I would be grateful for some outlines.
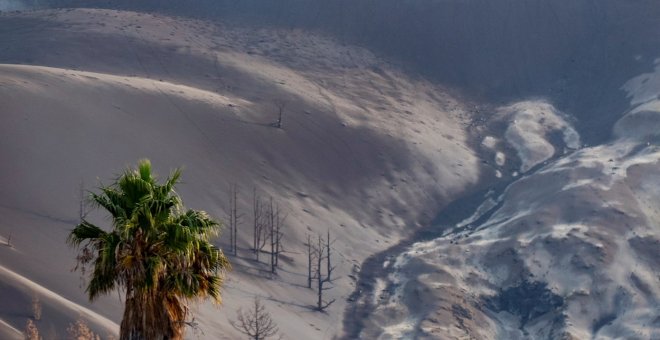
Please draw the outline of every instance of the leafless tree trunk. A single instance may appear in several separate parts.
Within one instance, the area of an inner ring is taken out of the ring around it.
[[[312,288],[312,282],[313,276],[312,272],[313,258],[313,251],[311,235],[309,233],[307,236],[307,242],[308,262],[308,282],[307,284],[308,288]]]
[[[237,234],[238,226],[241,222],[242,214],[240,216],[238,213],[237,208],[238,188],[236,184],[234,186],[233,209],[233,216],[234,220],[233,227],[233,246],[234,256],[237,256]]]
[[[278,110],[278,117],[277,121],[273,124],[276,127],[281,129],[283,125],[283,120],[284,110],[286,106],[286,101],[282,100],[277,100],[276,99],[275,104]]]
[[[279,257],[283,250],[282,241],[284,234],[282,230],[283,226],[286,216],[280,216],[280,210],[279,206],[276,206],[275,231],[276,240],[275,247],[275,267],[279,267]]]
[[[275,228],[275,214],[272,195],[270,198],[268,214],[270,238],[270,257],[271,273],[276,273],[275,264],[275,245],[276,241]]]
[[[283,237],[282,226],[286,217],[281,215],[280,205],[274,202],[271,196],[269,207],[267,212],[268,222],[268,229],[270,236],[271,272],[276,274],[276,269],[278,266],[279,256],[283,248],[281,243]]]
[[[323,292],[332,288],[324,285],[327,283],[332,284],[330,277],[335,267],[328,267],[326,270],[327,275],[323,277],[322,269],[322,265],[329,255],[326,252],[326,245],[322,236],[318,234],[318,243],[316,249],[316,254],[315,258],[316,262],[316,271],[315,278],[317,281],[317,311],[325,311],[331,304],[335,302],[335,299],[325,302],[323,299]]]
[[[230,324],[238,331],[246,335],[251,339],[258,340],[265,339],[276,336],[279,332],[278,327],[273,320],[270,314],[266,311],[265,306],[261,303],[260,299],[255,297],[253,306],[251,310],[245,313],[240,307],[237,313],[236,321],[230,321]]]
[[[234,241],[233,243],[234,236],[233,232],[234,232],[233,224],[234,218],[233,213],[234,215],[233,202],[233,196],[234,184],[230,185],[229,198],[229,210],[228,208],[229,213],[228,215],[230,238],[230,253],[233,254],[233,247]]]
[[[328,269],[327,272],[327,278],[330,282],[331,278],[331,268],[333,268],[331,265],[331,244],[335,242],[333,241],[331,242],[329,229],[327,230],[326,249],[326,255],[327,263],[326,268]]]
[[[253,189],[253,250],[256,254],[257,250],[257,245],[258,225],[260,217],[259,214],[260,211],[259,206],[259,199],[257,195],[256,188],[255,186]]]
[[[86,216],[86,206],[85,201],[86,203],[84,192],[84,183],[85,182],[81,181],[79,191],[80,189],[79,196],[80,201],[79,204],[79,218],[80,222],[82,222]]]
[[[242,214],[238,214],[237,208],[238,188],[236,184],[232,184],[230,187],[229,198],[229,218],[230,240],[230,252],[235,256],[237,256],[237,228],[240,223],[241,225]]]
[[[259,257],[260,253],[266,245],[267,239],[267,221],[267,217],[264,213],[264,208],[263,203],[261,197],[257,193],[256,187],[254,188],[253,195],[253,212],[254,226],[253,230],[254,234],[253,244],[253,248],[256,257],[256,261],[259,262]]]

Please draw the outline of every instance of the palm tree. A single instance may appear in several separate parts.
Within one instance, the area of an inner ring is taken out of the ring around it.
[[[174,190],[181,175],[181,170],[175,170],[163,184],[159,184],[152,174],[150,161],[141,160],[137,169],[128,169],[111,186],[101,186],[99,194],[91,193],[91,200],[93,204],[106,210],[112,218],[111,231],[104,230],[83,219],[70,233],[68,243],[80,250],[77,259],[84,276],[86,264],[91,264],[92,270],[86,291],[91,301],[118,288],[125,292],[125,307],[120,332],[120,340],[143,340],[182,339],[189,312],[188,305],[191,301],[210,297],[216,302],[221,303],[220,290],[224,275],[231,267],[222,251],[210,243],[210,238],[218,234],[220,224],[212,219],[204,211],[184,210],[181,200]]]

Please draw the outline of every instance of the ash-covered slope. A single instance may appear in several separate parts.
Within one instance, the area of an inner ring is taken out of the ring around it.
[[[107,183],[125,167],[147,156],[162,176],[174,167],[185,167],[181,195],[188,206],[224,219],[229,185],[236,182],[240,188],[240,207],[245,218],[240,234],[239,257],[231,257],[235,268],[225,289],[222,309],[202,304],[196,317],[205,339],[238,337],[227,321],[254,296],[262,296],[285,336],[292,338],[330,337],[341,332],[341,316],[354,282],[347,275],[366,257],[398,241],[412,225],[427,225],[436,209],[478,181],[480,162],[467,144],[468,135],[462,128],[469,118],[463,104],[432,83],[408,76],[364,49],[342,45],[321,36],[294,31],[236,28],[202,21],[123,11],[82,9],[0,14],[0,162],[0,237],[1,327],[7,335],[24,328],[33,294],[40,298],[44,313],[38,325],[45,337],[62,338],[68,324],[80,316],[102,335],[116,331],[122,305],[115,296],[89,304],[78,274],[69,271],[74,265],[74,253],[64,244],[68,232],[78,221],[80,186],[93,191],[100,181]],[[266,263],[256,263],[249,248],[252,237],[250,211],[254,186],[266,198],[272,195],[288,215],[284,242],[287,252],[278,276],[270,276]],[[306,235],[329,230],[335,241],[337,279],[326,299],[338,299],[325,314],[311,311],[316,293],[306,288],[304,242]],[[282,129],[271,125],[277,118],[277,103],[286,103]],[[107,223],[103,215],[90,215],[102,225]],[[3,246],[11,236],[11,247]]]
[[[479,208],[461,223],[430,228],[423,235],[427,240],[397,253],[402,246],[367,260],[345,316],[339,316],[354,282],[347,274],[331,294],[339,300],[328,314],[309,313],[306,303],[314,293],[296,287],[305,260],[295,254],[278,280],[264,281],[254,263],[237,258],[237,275],[226,294],[228,315],[255,292],[272,298],[270,307],[286,335],[297,338],[327,337],[344,333],[345,337],[512,338],[658,338],[658,221],[653,202],[657,200],[658,60],[660,56],[660,7],[655,0],[533,0],[417,0],[155,1],[45,1],[40,3],[88,7],[103,6],[117,10],[46,11],[2,16],[0,63],[34,66],[3,66],[3,158],[2,201],[7,219],[0,227],[3,237],[20,224],[28,240],[15,240],[17,250],[62,239],[76,218],[78,182],[111,177],[117,166],[147,155],[164,168],[185,163],[192,180],[182,193],[189,204],[221,216],[226,182],[238,182],[247,192],[254,185],[282,200],[293,213],[293,243],[301,247],[305,231],[334,230],[344,274],[370,254],[384,249],[429,220],[447,203],[462,196],[473,183],[495,184],[486,195],[472,195],[449,207],[462,212],[461,201]],[[39,246],[42,252],[0,252],[10,269],[83,305],[85,301],[72,275],[59,274],[58,267],[38,262],[46,253],[53,263],[65,263],[72,254]],[[226,317],[204,305],[201,322],[209,338],[228,331]],[[275,102],[284,98],[288,104],[284,130],[273,129]],[[117,302],[106,302],[104,314],[116,318]],[[10,314],[9,324],[20,326],[25,317]],[[172,18],[143,12],[179,14],[193,19]],[[226,24],[212,25],[194,18],[220,20]]]
[[[459,89],[464,93],[500,105],[539,96],[549,99],[558,109],[578,118],[576,125],[582,132],[582,138],[589,144],[605,142],[611,135],[611,126],[628,107],[625,95],[618,87],[630,77],[652,69],[654,59],[660,54],[657,33],[660,28],[660,8],[655,0],[622,1],[618,0],[496,0],[492,1],[474,0],[365,0],[357,1],[335,0],[281,0],[276,2],[256,0],[141,0],[111,0],[100,2],[81,0],[49,0],[41,3],[75,6],[102,6],[110,8],[129,8],[138,10],[217,19],[237,24],[321,32],[332,36],[342,43],[361,45],[419,75]]]
[[[513,116],[499,146],[493,136],[484,137],[484,144],[497,149],[507,142],[519,151],[523,175],[500,192],[496,189],[470,199],[484,201],[472,216],[455,225],[444,225],[447,229],[440,237],[414,244],[399,254],[394,254],[381,263],[386,274],[368,276],[362,283],[369,293],[363,295],[351,315],[367,312],[360,327],[347,326],[347,335],[369,338],[410,337],[419,338],[534,339],[655,339],[660,337],[660,215],[657,203],[660,199],[660,134],[660,66],[652,72],[642,74],[620,85],[628,95],[631,109],[612,127],[616,137],[606,144],[574,150],[570,147],[564,149],[567,154],[548,161],[530,162],[545,154],[546,147],[553,149],[551,134]],[[562,126],[560,119],[549,114],[546,103],[529,103],[523,105],[532,117],[542,117],[544,127]],[[510,133],[512,128],[522,125],[527,128],[514,128],[542,138],[521,138]],[[565,147],[576,137],[568,125],[563,131]],[[537,150],[533,154],[522,150]]]

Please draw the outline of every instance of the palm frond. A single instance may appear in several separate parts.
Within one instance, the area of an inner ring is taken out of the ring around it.
[[[116,272],[114,266],[109,266],[105,264],[97,258],[92,275],[92,277],[87,287],[86,291],[88,294],[90,301],[94,301],[99,296],[111,292],[115,287],[117,280]]]
[[[140,177],[143,181],[147,182],[151,182],[152,180],[151,162],[147,159],[143,159],[138,162],[138,169]]]
[[[74,227],[70,233],[67,239],[67,243],[72,246],[77,247],[84,241],[92,241],[104,238],[107,233],[100,228],[84,220],[82,222]]]

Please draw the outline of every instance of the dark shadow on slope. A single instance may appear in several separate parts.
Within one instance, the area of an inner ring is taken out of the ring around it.
[[[520,328],[522,329],[528,322],[545,314],[556,311],[563,306],[563,298],[549,290],[546,282],[530,281],[524,280],[519,284],[500,291],[496,296],[483,298],[488,308],[497,312],[505,311],[514,315],[520,318],[521,322]]]
[[[349,303],[344,311],[343,332],[340,339],[358,339],[363,330],[368,329],[369,318],[377,307],[370,297],[374,296],[377,279],[388,282],[388,276],[393,270],[391,265],[384,269],[383,262],[391,260],[402,253],[413,244],[419,241],[427,241],[439,237],[448,229],[460,221],[469,217],[483,200],[484,195],[487,189],[483,188],[490,184],[483,182],[471,189],[461,197],[452,202],[439,212],[431,225],[418,230],[408,238],[382,252],[372,255],[364,261],[359,269],[359,275],[354,292],[348,298]],[[387,288],[391,290],[392,286]]]

